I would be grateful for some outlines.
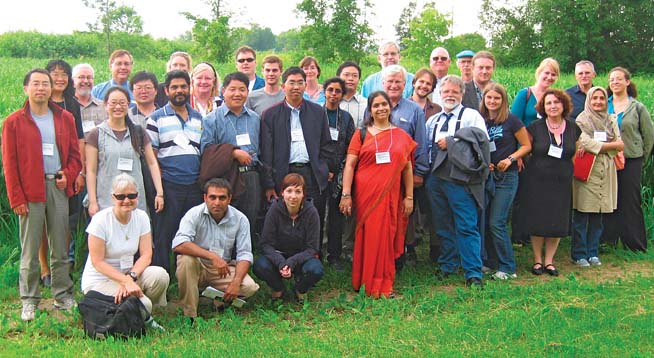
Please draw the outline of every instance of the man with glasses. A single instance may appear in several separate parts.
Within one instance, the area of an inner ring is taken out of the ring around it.
[[[75,96],[80,105],[80,109],[82,120],[82,126],[85,134],[108,118],[107,113],[104,108],[104,104],[102,100],[94,97],[91,94],[94,84],[94,69],[89,63],[82,63],[73,67],[72,73],[75,91]]]
[[[252,47],[248,46],[240,46],[235,52],[236,67],[238,71],[243,73],[247,75],[249,80],[248,90],[251,92],[258,89],[265,87],[265,81],[260,77],[256,75],[256,52]]]
[[[161,171],[165,205],[164,210],[157,214],[154,221],[153,240],[154,245],[152,265],[160,266],[170,272],[170,266],[169,255],[173,238],[178,229],[179,223],[183,214],[193,207],[202,202],[202,193],[197,184],[200,171],[200,141],[202,130],[202,115],[191,107],[188,101],[190,94],[190,75],[185,71],[171,71],[166,76],[165,86],[169,99],[169,103],[163,107],[153,112],[147,120],[147,132],[150,137],[152,146],[155,151]]]
[[[109,66],[112,78],[111,79],[96,86],[92,90],[92,95],[97,98],[103,100],[106,92],[111,86],[120,86],[124,88],[129,92],[130,100],[134,100],[133,95],[129,87],[128,80],[131,74],[133,63],[133,57],[127,50],[119,49],[111,53],[109,60]]]
[[[337,69],[336,75],[345,81],[346,89],[340,104],[341,109],[350,113],[355,123],[355,128],[361,127],[363,123],[364,115],[367,105],[366,98],[357,92],[358,87],[361,76],[361,68],[357,63],[350,61],[345,61]]]
[[[306,86],[306,75],[300,67],[291,67],[282,74],[282,88],[285,93],[285,100],[264,110],[261,120],[261,140],[260,159],[263,166],[262,179],[262,186],[268,201],[278,197],[284,176],[289,173],[297,173],[303,176],[306,184],[305,193],[306,197],[312,198],[320,216],[321,228],[324,220],[326,202],[325,194],[330,174],[336,172],[336,168],[328,168],[332,163],[329,159],[335,156],[332,144],[328,120],[325,110],[319,105],[302,99]],[[322,230],[320,242],[322,242]]]
[[[444,77],[448,75],[449,68],[451,64],[451,60],[448,52],[445,48],[441,47],[437,47],[432,50],[430,57],[430,67],[437,80],[435,89],[432,93],[432,102],[442,106],[442,102],[440,96],[440,90],[441,82]]]
[[[379,47],[378,56],[378,60],[382,68],[382,70],[367,77],[362,86],[362,95],[367,98],[372,92],[383,90],[382,81],[382,72],[385,67],[392,65],[399,65],[401,56],[399,46],[394,42],[386,42]],[[406,72],[406,84],[402,96],[403,98],[407,98],[411,97],[413,90],[412,84],[413,78],[413,74]]]
[[[28,98],[22,108],[7,117],[2,128],[2,160],[8,200],[13,211],[19,218],[19,233],[21,252],[19,278],[19,290],[22,303],[21,320],[32,321],[41,297],[39,289],[39,267],[38,254],[44,228],[47,228],[48,243],[51,250],[50,261],[54,307],[58,309],[70,310],[76,305],[72,293],[73,285],[66,262],[68,254],[67,235],[69,228],[69,199],[74,193],[73,184],[82,169],[76,128],[73,115],[49,101],[53,83],[48,71],[44,69],[33,69],[23,79],[23,89]]]
[[[129,117],[134,124],[140,125],[145,128],[146,124],[146,118],[155,111],[158,107],[155,102],[155,97],[157,92],[158,82],[154,73],[143,71],[139,71],[130,79],[130,88],[134,94],[136,105],[131,108],[128,112]]]
[[[473,56],[476,54],[470,50],[464,50],[456,54],[457,59],[456,64],[459,70],[461,75],[461,79],[465,82],[472,81],[473,77]]]
[[[257,90],[250,92],[247,99],[246,106],[254,111],[261,116],[264,110],[273,105],[283,100],[285,95],[284,91],[281,88],[279,80],[282,74],[283,68],[281,59],[275,55],[269,55],[264,58],[262,66],[262,70],[265,81],[265,86]]]

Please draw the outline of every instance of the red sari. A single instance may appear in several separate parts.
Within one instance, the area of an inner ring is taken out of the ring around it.
[[[354,206],[357,219],[353,257],[352,279],[353,287],[358,291],[363,284],[366,294],[375,297],[384,296],[388,297],[393,290],[395,275],[395,261],[404,251],[405,233],[408,221],[402,212],[403,208],[404,187],[402,179],[402,172],[408,162],[413,162],[413,153],[417,145],[407,133],[399,127],[378,133],[376,136],[367,133],[362,146],[358,129],[354,134],[348,149],[348,154],[358,155],[358,162],[354,175]],[[391,163],[376,164],[376,152],[390,151]]]

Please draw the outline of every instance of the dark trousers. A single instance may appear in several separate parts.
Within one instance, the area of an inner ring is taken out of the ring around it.
[[[292,273],[295,283],[295,290],[302,294],[306,293],[310,289],[321,279],[324,273],[323,267],[319,259],[312,258],[295,268]],[[253,267],[253,271],[256,276],[267,283],[272,290],[276,292],[284,291],[284,280],[279,272],[279,268],[275,267],[271,261],[265,256],[260,256],[255,261]]]
[[[313,198],[313,203],[317,210],[319,215],[320,221],[319,252],[322,250],[324,224],[326,207],[326,192],[321,191],[318,183],[314,176],[311,168],[308,164],[302,167],[289,166],[289,173],[296,173],[302,175],[305,181],[305,198]]]
[[[640,190],[643,161],[643,157],[639,158],[627,158],[625,164],[625,168],[617,172],[618,182],[618,201],[617,210],[610,214],[605,214],[603,218],[604,222],[604,229],[602,237],[602,241],[611,245],[616,245],[619,239],[626,248],[635,251],[647,251],[647,241],[642,208],[642,199]]]
[[[327,257],[328,261],[337,260],[341,258],[343,247],[342,235],[343,236],[345,220],[344,215],[340,212],[339,203],[340,205],[341,196],[339,195],[335,197],[332,195],[330,190],[328,202],[329,207],[327,221],[327,234],[328,238],[327,253]]]
[[[203,202],[203,195],[197,184],[192,184],[188,185],[178,184],[163,180],[164,198],[164,210],[157,215],[156,224],[153,241],[154,245],[153,252],[152,265],[162,267],[172,274],[169,256],[170,254],[172,241],[178,229],[181,219],[189,209]]]
[[[256,171],[251,171],[242,173],[240,173],[245,183],[245,192],[241,193],[238,197],[234,197],[231,204],[238,210],[245,214],[250,224],[250,231],[252,243],[252,247],[256,247],[257,220],[257,216],[261,206],[261,200],[262,196],[259,173]]]

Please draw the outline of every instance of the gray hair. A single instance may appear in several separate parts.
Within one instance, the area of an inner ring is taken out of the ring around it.
[[[126,173],[121,173],[114,177],[112,184],[112,194],[123,190],[130,186],[130,185],[137,189],[138,187],[135,179],[130,175]]]
[[[380,45],[378,49],[378,54],[381,55],[384,49],[390,46],[392,46],[396,48],[399,53],[400,49],[399,46],[396,42],[392,41],[388,41]]]
[[[390,65],[382,69],[381,73],[382,77],[382,81],[383,80],[388,76],[398,74],[402,74],[403,77],[406,83],[407,75],[406,71],[403,66],[397,65]]]
[[[593,63],[591,61],[587,60],[581,60],[575,64],[575,72],[577,67],[584,65],[590,66],[593,72],[595,72],[595,68]]]
[[[72,70],[72,77],[76,77],[76,75],[83,69],[89,69],[94,77],[94,70],[92,66],[90,64],[86,63],[81,63],[76,65],[75,65]]]
[[[455,75],[446,75],[441,81],[441,92],[443,87],[446,83],[451,83],[455,85],[460,87],[461,92],[462,96],[465,92],[465,84],[463,80],[459,76]]]

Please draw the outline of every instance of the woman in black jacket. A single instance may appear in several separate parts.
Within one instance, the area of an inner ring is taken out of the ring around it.
[[[281,299],[285,291],[284,279],[294,278],[295,286],[293,290],[298,301],[303,302],[306,298],[307,291],[315,285],[323,276],[323,266],[318,258],[319,238],[319,215],[311,200],[305,200],[304,190],[305,184],[302,176],[294,172],[285,176],[282,182],[281,191],[282,197],[275,200],[266,215],[260,245],[263,256],[258,257],[254,262],[253,271],[256,276],[266,282],[273,289],[272,297],[273,301]]]

